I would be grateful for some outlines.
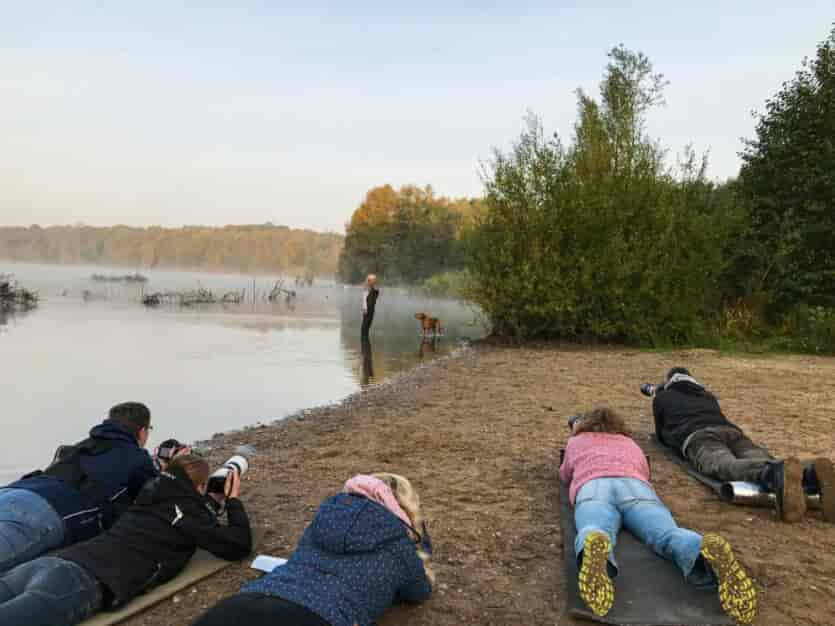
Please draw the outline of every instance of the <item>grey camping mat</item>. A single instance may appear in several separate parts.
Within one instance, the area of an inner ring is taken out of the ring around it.
[[[596,617],[580,599],[577,579],[578,571],[574,547],[576,529],[567,487],[560,483],[560,517],[564,556],[563,563],[566,582],[566,612],[572,616],[605,624],[637,626],[733,626],[733,621],[722,611],[716,591],[700,591],[687,584],[679,569],[671,562],[661,558],[626,530],[620,532],[615,549],[620,574],[615,578],[615,602],[607,617]]]

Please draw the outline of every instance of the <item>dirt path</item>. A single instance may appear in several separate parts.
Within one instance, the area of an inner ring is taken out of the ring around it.
[[[268,529],[262,552],[288,555],[320,500],[339,489],[345,479],[355,473],[390,469],[410,477],[419,489],[435,545],[436,595],[423,607],[392,609],[381,625],[524,624],[562,624],[563,588],[557,480],[558,451],[567,441],[566,415],[605,403],[624,412],[643,444],[652,427],[650,402],[637,392],[638,382],[655,381],[672,365],[686,364],[718,394],[727,415],[776,454],[835,455],[835,359],[797,356],[730,356],[708,351],[653,353],[615,349],[481,347],[417,370],[398,382],[373,389],[337,407],[318,409],[281,427],[266,427],[216,440],[221,447],[212,455],[218,461],[238,443],[254,442],[261,452],[245,483],[244,497],[255,523]],[[835,526],[824,524],[816,512],[797,525],[779,524],[768,510],[726,506],[647,445],[657,489],[682,526],[725,534],[758,583],[762,605],[758,624],[772,626],[832,626],[835,613]],[[236,566],[127,623],[133,626],[186,625],[204,608],[236,590],[251,574],[243,564]]]

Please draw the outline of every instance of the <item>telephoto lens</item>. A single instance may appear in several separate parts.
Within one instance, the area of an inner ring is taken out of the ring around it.
[[[640,385],[640,390],[642,394],[646,396],[651,397],[655,394],[656,389],[656,385],[649,383],[645,383]]]
[[[246,457],[239,452],[230,458],[217,470],[209,477],[207,488],[207,493],[215,493],[224,494],[225,486],[226,479],[230,471],[236,471],[242,477],[248,471],[249,463]]]

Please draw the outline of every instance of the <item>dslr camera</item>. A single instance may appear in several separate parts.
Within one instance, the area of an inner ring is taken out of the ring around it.
[[[640,385],[640,392],[644,395],[648,397],[653,397],[659,389],[664,389],[664,383],[656,384],[648,383],[644,383]]]
[[[178,452],[188,447],[187,445],[182,443],[175,439],[169,439],[162,442],[157,448],[155,452],[154,461],[158,469],[162,469],[167,464],[171,462]]]

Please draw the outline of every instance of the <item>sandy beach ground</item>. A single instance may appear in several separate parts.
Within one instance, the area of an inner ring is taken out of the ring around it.
[[[824,523],[816,511],[794,526],[779,523],[769,510],[734,507],[723,503],[646,443],[652,428],[651,405],[638,391],[638,383],[658,380],[671,365],[685,364],[719,396],[726,414],[776,455],[835,456],[835,358],[731,355],[711,351],[645,352],[624,349],[547,346],[512,348],[481,345],[422,367],[334,406],[312,410],[280,424],[214,438],[212,460],[219,462],[239,443],[252,443],[260,450],[244,483],[243,497],[254,523],[267,531],[259,552],[288,556],[321,499],[339,490],[344,481],[354,473],[388,470],[409,476],[420,492],[435,548],[436,593],[424,606],[392,608],[381,625],[526,624],[574,624],[561,616],[564,606],[557,476],[559,452],[569,436],[564,418],[575,412],[606,403],[624,413],[650,458],[655,486],[682,526],[725,534],[756,581],[760,596],[759,624],[770,626],[832,626],[835,613],[835,526]],[[184,625],[254,575],[243,562],[127,622],[130,626]]]

